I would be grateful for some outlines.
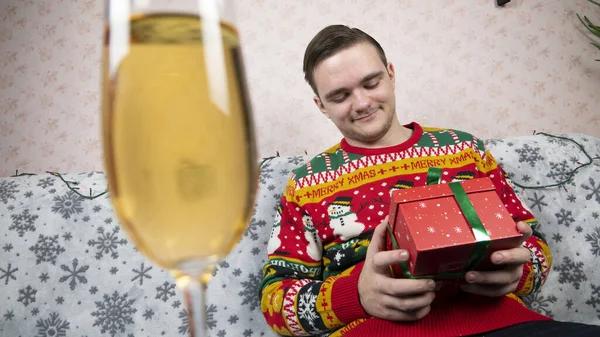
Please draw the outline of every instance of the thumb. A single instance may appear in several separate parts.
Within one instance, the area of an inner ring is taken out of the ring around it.
[[[388,274],[390,270],[390,265],[402,262],[408,260],[408,252],[405,250],[392,250],[386,251],[384,246],[385,238],[387,234],[388,219],[387,217],[375,228],[371,242],[367,250],[366,257],[366,262],[370,264],[377,273]]]
[[[523,244],[526,241],[532,236],[532,230],[529,224],[523,221],[519,221],[518,223],[517,221],[517,227],[518,229],[523,235],[520,242],[519,246]]]
[[[375,229],[372,236],[371,241],[367,250],[366,257],[367,260],[372,259],[376,253],[381,251],[385,249],[384,245],[385,239],[388,223],[388,217],[386,216],[382,221]]]

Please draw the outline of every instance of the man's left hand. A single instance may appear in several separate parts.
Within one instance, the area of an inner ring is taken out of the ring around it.
[[[517,226],[519,230],[523,235],[522,241],[516,248],[494,252],[491,256],[491,260],[493,264],[504,266],[504,268],[496,271],[470,271],[466,273],[465,278],[467,283],[461,286],[462,290],[469,293],[486,296],[495,297],[503,296],[516,290],[523,272],[523,265],[531,261],[530,251],[521,244],[532,236],[532,231],[529,225],[524,222],[518,222]]]

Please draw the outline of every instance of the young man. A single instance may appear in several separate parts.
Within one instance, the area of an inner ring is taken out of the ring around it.
[[[344,137],[340,143],[320,154],[292,173],[277,213],[268,248],[268,260],[265,266],[261,294],[261,307],[267,322],[273,330],[283,335],[298,336],[327,334],[338,336],[466,336],[495,330],[499,333],[529,335],[528,331],[564,326],[526,308],[518,297],[537,291],[544,282],[551,267],[552,257],[544,239],[536,233],[537,221],[515,193],[508,178],[481,141],[470,134],[456,130],[423,128],[417,123],[402,125],[398,121],[394,94],[396,74],[379,43],[359,29],[336,25],[327,27],[317,34],[307,47],[304,58],[305,78],[314,91],[316,105],[336,126]],[[406,250],[385,251],[383,247],[391,190],[425,185],[430,164],[442,169],[441,182],[489,176],[523,236],[523,244],[511,249],[495,252],[490,259],[502,269],[495,271],[471,271],[466,273],[461,292],[454,301],[436,301],[433,280],[393,278],[390,273],[390,265],[409,260]],[[571,335],[580,331],[586,336],[596,327],[570,323],[568,328]]]

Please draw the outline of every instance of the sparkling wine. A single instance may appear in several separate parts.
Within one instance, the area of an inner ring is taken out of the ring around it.
[[[243,233],[253,204],[256,185],[257,167],[250,111],[239,51],[238,35],[234,28],[223,23],[202,21],[198,16],[166,14],[135,16],[118,31],[129,36],[124,37],[112,31],[118,27],[108,27],[105,43],[103,99],[104,146],[110,195],[123,227],[141,251],[165,269],[181,270],[198,259],[216,261],[226,255]]]

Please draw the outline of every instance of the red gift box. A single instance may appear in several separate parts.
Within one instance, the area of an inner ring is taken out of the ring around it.
[[[395,277],[421,278],[432,278],[437,281],[438,289],[448,295],[458,291],[458,285],[464,278],[464,274],[468,269],[487,270],[498,268],[490,262],[490,256],[494,251],[513,248],[520,244],[522,236],[514,221],[499,197],[490,178],[478,178],[472,180],[404,189],[393,191],[391,195],[390,224],[386,238],[386,249],[407,249],[411,255],[408,264],[393,265],[392,269]]]

